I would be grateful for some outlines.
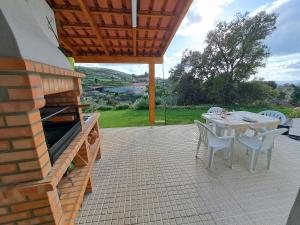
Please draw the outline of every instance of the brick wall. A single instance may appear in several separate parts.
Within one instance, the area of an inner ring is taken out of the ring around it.
[[[63,224],[63,220],[62,207],[59,198],[58,194],[57,189],[49,191],[40,187],[32,187],[20,192],[16,190],[11,190],[9,194],[5,196],[0,193],[0,220],[1,224],[15,224],[22,225],[35,224],[39,224],[49,222],[49,224]]]
[[[79,78],[74,78],[72,79],[73,85],[73,90],[63,92],[54,94],[46,95],[45,97],[46,105],[58,106],[63,105],[80,105],[80,96],[82,92],[81,81]],[[79,107],[79,113],[81,121],[83,122],[82,111]]]
[[[46,103],[58,105],[63,104],[80,104],[81,85],[80,79],[84,75],[75,72],[27,60],[9,59],[0,59],[0,224],[15,224],[19,225],[32,224],[64,224],[61,204],[59,198],[58,192],[55,186],[48,189],[44,186],[36,185],[43,181],[51,171],[52,167],[50,161],[42,125],[40,113],[39,109],[45,106]],[[18,190],[19,184],[27,186],[27,189]]]
[[[52,76],[42,75],[42,80],[44,96],[45,95],[53,94],[59,92],[63,92],[67,91],[74,90],[75,87],[73,78],[66,78],[58,76]]]
[[[41,79],[39,75],[25,72],[20,72],[17,74],[0,74],[0,90],[1,94],[0,105],[0,165],[0,186],[17,183],[38,180],[44,178],[51,168],[43,131],[42,125],[40,121],[40,117],[39,108],[43,107],[45,103],[43,92]]]
[[[80,78],[84,75],[75,72],[39,63],[26,60],[16,60],[0,59],[0,186],[43,179],[48,173],[51,168],[40,117],[39,109],[43,107],[45,103],[55,105],[80,104],[80,95],[82,91],[81,82]],[[79,110],[81,118],[82,120],[81,110]]]

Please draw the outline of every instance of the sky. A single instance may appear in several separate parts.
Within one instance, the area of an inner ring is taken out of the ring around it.
[[[270,37],[267,38],[266,43],[270,49],[271,55],[267,60],[265,68],[260,69],[256,77],[261,77],[266,80],[285,81],[300,80],[300,15],[299,11],[300,7],[300,0],[194,0],[187,14],[181,24],[169,47],[164,56],[164,66],[160,65],[156,65],[156,77],[163,77],[163,71],[166,79],[169,75],[169,70],[179,63],[184,49],[190,49],[202,51],[205,47],[205,37],[210,30],[214,29],[217,22],[225,20],[229,21],[234,18],[235,14],[239,12],[242,13],[249,12],[251,16],[263,10],[270,13],[274,12],[280,14],[276,24],[277,28]],[[148,71],[148,65],[120,64],[94,64],[78,64],[84,66],[109,68],[118,70],[132,74],[143,74]]]

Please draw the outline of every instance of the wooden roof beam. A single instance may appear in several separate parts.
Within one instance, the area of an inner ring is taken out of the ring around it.
[[[96,39],[97,37],[93,35],[88,36],[84,35],[61,35],[66,38],[83,39]],[[138,38],[137,37],[137,41],[158,41],[163,42],[167,41],[165,39],[157,38],[153,39],[155,38],[140,38],[142,37]],[[104,40],[127,40],[127,41],[131,40],[131,37],[103,37]]]
[[[125,51],[124,47],[122,52],[121,48],[114,48],[113,55],[111,55],[109,56],[116,57],[135,57],[131,55],[133,54],[132,50],[131,52],[129,47]],[[79,52],[78,56],[100,56],[103,54],[100,54],[99,50],[93,50],[93,48],[89,48],[88,52],[83,50]],[[140,53],[140,55],[135,56],[138,57],[161,57],[157,54],[155,55],[151,53],[149,54],[145,54],[143,49],[138,49],[137,54]],[[121,50],[116,50],[116,49],[120,49]]]
[[[88,21],[90,26],[94,32],[98,40],[103,47],[104,51],[107,55],[109,55],[109,51],[107,49],[104,41],[98,28],[98,26],[96,22],[91,14],[91,13],[89,9],[84,0],[78,0],[81,9],[83,13]]]
[[[135,64],[150,64],[148,63],[162,64],[163,62],[163,57],[151,57],[131,56],[104,56],[92,55],[88,55],[86,56],[73,56],[77,64],[78,63],[116,63]]]
[[[65,22],[61,22],[62,27],[65,28],[82,28],[93,29],[93,27],[91,27],[89,23],[81,23]],[[110,25],[106,25],[100,26],[102,25],[97,25],[96,27],[101,30],[113,30],[111,29],[120,30],[124,30],[131,31],[132,29],[132,27],[128,26],[122,26]],[[139,28],[135,28],[139,31],[169,31],[169,28],[151,27],[137,27]]]
[[[131,16],[131,12],[130,10],[120,9],[99,9],[94,7],[90,7],[89,9],[91,13],[95,14],[108,15],[118,15],[122,14],[124,15]],[[136,13],[138,13],[138,17],[150,17],[148,16],[155,18],[153,17],[160,18],[164,17],[167,18],[172,18],[175,16],[171,13],[167,12],[162,13],[159,11],[151,11],[151,12],[143,10],[141,10]],[[55,5],[54,5],[52,8],[55,12],[74,12],[76,13],[81,11],[80,7],[76,6]]]
[[[78,44],[75,46],[79,47],[96,48],[101,48],[101,45],[97,45],[85,44]],[[112,45],[114,46],[110,46],[106,47],[109,49],[118,48],[132,48],[133,50],[134,46],[128,46],[124,45],[118,46]],[[157,47],[141,47],[140,45],[139,49],[143,49],[158,50],[161,48]]]

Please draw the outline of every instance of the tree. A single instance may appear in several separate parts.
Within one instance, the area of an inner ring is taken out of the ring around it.
[[[179,82],[179,84],[176,90],[179,95],[178,102],[179,105],[196,105],[200,103],[201,101],[199,93],[201,93],[200,85],[198,83],[197,79],[196,79],[192,76],[188,74],[187,73]]]
[[[238,88],[241,82],[245,82],[253,75],[257,73],[258,68],[265,66],[265,60],[270,54],[268,48],[264,43],[264,39],[274,31],[277,18],[277,14],[268,14],[265,12],[261,12],[250,18],[249,13],[243,14],[237,14],[235,18],[229,22],[219,22],[214,30],[209,32],[206,39],[206,46],[203,52],[191,51],[186,51],[183,56],[180,64],[176,65],[171,72],[171,78],[177,86],[181,83],[178,81],[188,75],[198,79],[200,85],[204,86],[208,92],[210,101],[214,100],[224,103],[231,103],[237,100]]]
[[[269,99],[272,99],[278,96],[278,91],[272,87],[268,81],[258,80],[253,80],[253,81],[241,83],[238,88],[238,92],[239,100],[247,104],[262,101]]]
[[[208,33],[206,41],[207,45],[204,51],[204,53],[210,62],[208,63],[214,67],[214,76],[224,76],[224,84],[222,92],[224,95],[224,103],[231,103],[234,99],[234,95],[235,85],[242,81],[249,80],[250,76],[256,74],[259,67],[265,66],[265,60],[270,54],[267,46],[262,41],[275,30],[275,26],[277,15],[275,14],[268,14],[265,12],[261,12],[250,18],[248,14],[238,14],[234,20],[230,22],[221,22],[217,24],[216,29]]]
[[[114,76],[112,74],[111,78],[111,82],[114,83]]]
[[[290,103],[298,106],[300,105],[300,84],[299,86],[293,85],[294,90],[291,96],[291,100]]]
[[[282,90],[280,90],[277,98],[279,100],[286,100],[287,96],[287,93]]]
[[[278,87],[277,83],[274,81],[266,81],[265,83],[268,85],[274,90]]]
[[[177,64],[174,68],[170,70],[170,79],[173,84],[173,94],[177,94],[177,100],[179,105],[187,105],[198,104],[206,101],[206,96],[203,92],[202,84],[204,80],[200,78],[203,77],[200,73],[199,67],[202,63],[200,61],[202,57],[200,52],[194,52],[186,50],[182,56],[181,63]]]

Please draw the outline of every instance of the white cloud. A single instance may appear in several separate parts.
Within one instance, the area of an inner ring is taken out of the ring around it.
[[[183,53],[185,49],[189,49],[202,51],[205,47],[205,43],[204,43],[207,33],[215,27],[216,23],[220,18],[221,14],[224,12],[224,8],[235,0],[194,0],[187,14],[181,24],[176,34],[177,36],[182,37],[189,40],[189,41],[185,43],[181,50],[176,52],[167,53],[164,58],[165,70],[165,76],[168,77],[169,75],[169,70],[179,63]],[[161,77],[162,76],[159,71],[157,75]]]
[[[178,30],[177,34],[186,37],[190,37],[198,41],[197,45],[192,46],[198,49],[204,47],[203,42],[205,39],[206,35],[209,31],[215,27],[216,22],[221,14],[223,13],[225,7],[235,0],[194,0],[187,15],[184,19]],[[201,44],[199,47],[199,43]]]
[[[92,67],[101,68],[108,68],[116,70],[130,74],[134,74],[138,75],[143,74],[146,72],[148,72],[148,65],[144,64],[112,64],[94,63],[76,63],[76,66]]]
[[[288,2],[290,0],[277,0],[273,2],[266,10],[267,12],[271,12],[275,11],[279,8],[284,4]]]
[[[280,55],[275,55],[270,57],[267,62],[266,67],[261,69],[258,74],[261,77],[265,78],[266,80],[270,80],[283,81],[300,80],[300,53],[294,53],[296,54]]]
[[[259,13],[259,12],[264,11],[270,7],[270,3],[265,3],[267,4],[264,4],[260,6],[252,12],[251,11],[250,16],[254,16]]]
[[[269,13],[272,12],[277,11],[281,6],[290,1],[291,0],[275,0],[275,1],[271,3],[267,3],[260,6],[251,13],[250,16],[253,16],[262,11],[265,11]]]
[[[274,54],[267,60],[266,67],[259,71],[258,75],[268,80],[285,81],[300,80],[300,59],[298,31],[299,25],[299,17],[298,15],[299,1],[295,0],[274,0],[273,2],[262,5],[252,12],[251,15],[254,15],[263,10],[269,13],[274,12],[279,13],[279,17],[277,23],[277,28],[272,35],[268,38],[266,43],[270,46],[271,53]]]
[[[182,55],[182,51],[178,51],[180,52],[175,52],[170,55],[166,55],[164,58],[165,74],[166,77],[170,76],[169,75],[169,70],[173,67],[178,63],[180,62]]]

